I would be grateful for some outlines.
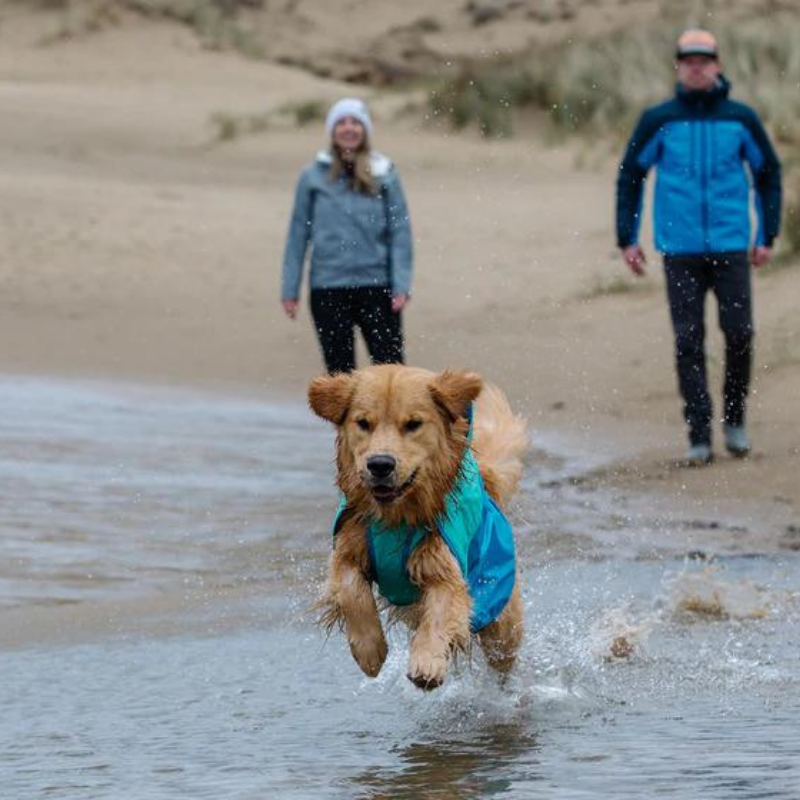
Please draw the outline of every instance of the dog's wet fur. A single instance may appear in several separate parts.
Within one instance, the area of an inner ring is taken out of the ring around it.
[[[432,531],[410,555],[407,566],[410,579],[420,588],[420,601],[397,612],[413,628],[407,675],[420,688],[431,689],[443,684],[454,652],[469,650],[471,601],[464,576],[442,537],[436,532],[436,519],[444,510],[446,496],[456,482],[467,441],[469,405],[475,401],[472,446],[487,492],[504,508],[518,487],[527,441],[524,420],[513,414],[503,393],[472,372],[448,371],[438,374],[423,369],[384,364],[349,373],[318,377],[309,385],[308,396],[312,411],[337,426],[337,482],[348,504],[332,553],[321,621],[332,628],[338,624],[344,630],[354,659],[367,676],[377,677],[387,656],[387,645],[369,575],[366,519],[376,519],[392,527],[404,522],[412,526],[428,526]],[[517,581],[511,597],[500,617],[477,634],[488,663],[504,676],[512,669],[523,634],[523,609]]]

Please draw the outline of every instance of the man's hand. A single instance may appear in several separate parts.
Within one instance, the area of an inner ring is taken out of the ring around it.
[[[394,313],[398,313],[407,305],[410,299],[409,295],[405,294],[400,294],[392,296],[392,301],[391,308]]]
[[[298,309],[299,303],[297,299],[283,299],[282,302],[282,306],[284,311],[289,318],[293,320],[296,318]]]
[[[766,264],[770,260],[772,253],[772,248],[765,246],[757,246],[752,249],[751,256],[751,261],[754,267],[758,268]]]
[[[645,269],[646,257],[642,248],[637,244],[623,248],[622,253],[624,261],[633,273],[640,277],[645,275]]]

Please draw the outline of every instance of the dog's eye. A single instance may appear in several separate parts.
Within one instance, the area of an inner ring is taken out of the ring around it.
[[[356,419],[356,423],[359,428],[364,431],[370,431],[370,424],[368,420],[364,418]]]
[[[411,433],[419,429],[422,425],[422,421],[417,419],[411,419],[405,423],[404,428],[405,432]]]

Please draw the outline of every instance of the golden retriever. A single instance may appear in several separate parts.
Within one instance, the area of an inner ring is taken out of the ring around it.
[[[405,607],[393,609],[413,629],[407,673],[409,679],[420,688],[431,689],[443,684],[454,651],[467,649],[475,633],[489,664],[503,675],[512,669],[523,634],[523,612],[515,566],[513,535],[500,510],[515,492],[522,472],[522,456],[527,445],[524,420],[513,414],[503,393],[471,372],[447,371],[437,374],[423,369],[384,364],[349,373],[318,377],[309,385],[308,398],[313,412],[337,426],[337,483],[344,497],[337,518],[322,620],[330,627],[338,624],[345,632],[354,659],[367,676],[378,676],[388,652],[374,593],[376,547],[393,559],[416,530],[415,544],[402,563],[407,583],[416,594]],[[467,553],[450,544],[456,539],[447,520],[460,501],[463,476],[469,462],[484,497],[483,523],[490,515],[509,541],[494,565],[505,575],[503,605],[476,630],[473,605],[493,580],[466,574],[477,563],[480,544]]]

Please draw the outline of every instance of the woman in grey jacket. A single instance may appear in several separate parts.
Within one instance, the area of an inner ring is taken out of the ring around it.
[[[347,97],[332,105],[325,123],[331,141],[329,150],[322,151],[302,173],[298,182],[283,263],[282,306],[291,320],[296,318],[306,252],[310,248],[310,308],[328,372],[332,373],[355,370],[354,329],[360,327],[373,363],[403,363],[401,313],[409,299],[412,268],[412,243],[408,210],[397,172],[389,159],[370,149],[372,122],[364,102]]]

